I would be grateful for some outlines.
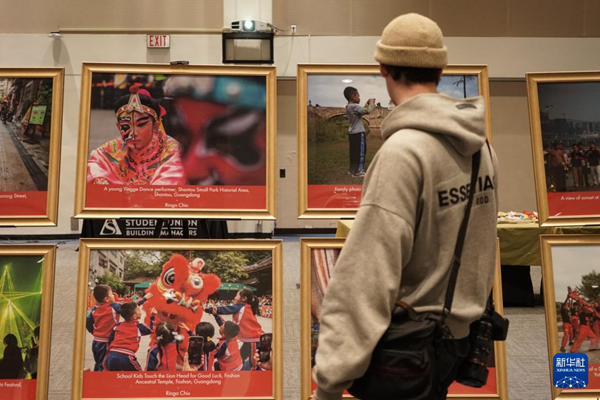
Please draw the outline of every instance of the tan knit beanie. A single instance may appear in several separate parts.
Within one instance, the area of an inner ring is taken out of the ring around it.
[[[443,68],[447,66],[447,50],[443,43],[443,35],[441,30],[435,22],[428,18],[415,13],[411,13],[397,17],[387,25],[382,34],[381,40],[378,41],[375,53],[375,59],[382,64],[396,66],[427,68]]]

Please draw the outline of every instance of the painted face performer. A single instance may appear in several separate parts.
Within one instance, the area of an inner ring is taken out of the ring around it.
[[[120,133],[120,137],[106,143],[93,151],[88,162],[87,175],[87,183],[104,185],[108,184],[121,185],[183,185],[186,181],[180,156],[179,143],[174,139],[165,134],[161,121],[166,112],[148,92],[133,85],[130,89],[131,94],[122,97],[115,103],[116,125]]]
[[[182,157],[188,184],[193,185],[264,185],[266,180],[266,88],[264,80],[223,76],[212,77],[206,76],[193,77],[181,76],[174,76],[169,78],[164,87],[165,94],[175,99],[176,108],[181,120],[185,122],[186,135],[181,139],[184,143]]]

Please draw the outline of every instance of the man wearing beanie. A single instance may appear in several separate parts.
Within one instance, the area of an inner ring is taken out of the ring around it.
[[[435,22],[418,14],[407,14],[394,19],[384,30],[374,54],[391,98],[397,106],[382,123],[382,135],[385,141],[368,169],[361,204],[354,224],[333,272],[324,300],[321,314],[319,344],[314,372],[317,389],[315,395],[318,400],[339,400],[346,389],[367,370],[373,350],[389,325],[395,302],[400,299],[419,312],[442,313],[454,250],[468,199],[473,155],[480,151],[481,161],[451,312],[445,321],[455,340],[450,341],[455,353],[441,365],[441,379],[431,393],[424,393],[421,399],[445,399],[448,387],[455,378],[456,370],[469,350],[469,325],[481,317],[492,288],[495,260],[497,208],[497,174],[496,155],[486,143],[484,100],[480,98],[453,99],[437,92],[437,85],[448,59],[441,30]]]

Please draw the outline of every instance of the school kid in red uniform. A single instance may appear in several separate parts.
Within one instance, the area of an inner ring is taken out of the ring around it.
[[[258,303],[252,291],[248,289],[243,289],[239,291],[234,299],[235,304],[228,306],[216,308],[216,313],[220,315],[233,315],[232,321],[240,327],[239,340],[243,344],[240,350],[243,361],[251,361],[254,370],[256,366],[253,355],[256,351],[260,337],[264,332],[256,317],[258,310]],[[209,307],[205,311],[209,313],[215,314],[214,309]]]
[[[140,371],[141,367],[136,357],[136,353],[139,348],[140,337],[152,334],[156,314],[157,310],[153,308],[151,312],[150,323],[150,328],[139,322],[142,315],[142,311],[136,303],[131,302],[122,305],[121,310],[121,315],[125,321],[117,324],[114,328],[109,338],[108,347],[108,353],[106,357],[104,366],[107,371]]]
[[[146,367],[146,371],[177,371],[177,360],[179,352],[178,343],[183,337],[177,334],[173,325],[167,322],[162,322],[157,325],[155,332],[156,340],[153,345],[148,351]],[[193,332],[183,323],[178,326],[188,332],[188,335],[192,336]]]
[[[119,322],[122,304],[115,301],[115,295],[109,285],[96,285],[93,290],[93,295],[97,303],[88,313],[86,320],[86,328],[94,337],[92,344],[92,351],[95,363],[94,371],[103,371],[103,362],[106,355],[109,337],[115,325]],[[136,303],[140,306],[153,295],[149,293]]]
[[[215,330],[213,325],[207,322],[202,322],[196,325],[195,331],[196,335],[204,338],[203,357],[203,362],[201,367],[197,370],[204,371],[212,371],[215,359],[216,348],[216,344],[212,340],[215,334]]]
[[[239,343],[237,337],[240,331],[240,327],[236,324],[230,321],[227,321],[220,326],[221,338],[217,347],[215,357],[217,360],[214,364],[214,369],[217,371],[240,371],[244,368],[244,363],[241,356]]]

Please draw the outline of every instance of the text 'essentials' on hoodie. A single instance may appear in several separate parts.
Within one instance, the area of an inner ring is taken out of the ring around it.
[[[451,314],[446,321],[456,339],[467,337],[471,323],[481,317],[492,288],[495,267],[498,169],[494,152],[486,143],[484,102],[482,98],[454,99],[442,94],[421,94],[398,106],[387,116],[382,125],[382,135],[385,141],[368,168],[362,200],[353,226],[334,269],[323,303],[314,377],[317,383],[317,399],[322,400],[339,400],[352,381],[364,375],[375,347],[390,323],[395,301],[401,299],[420,312],[436,312],[441,313],[449,277],[449,268],[468,199],[473,154],[481,149],[481,161]]]

